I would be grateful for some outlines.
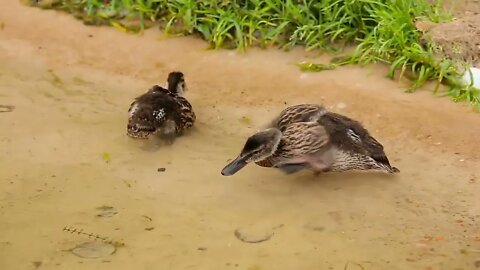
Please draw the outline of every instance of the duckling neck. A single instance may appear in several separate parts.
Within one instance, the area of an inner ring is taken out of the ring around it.
[[[280,143],[280,138],[277,138],[270,153],[261,160],[254,162],[258,165],[262,167],[273,167],[274,163],[272,160],[275,159],[276,154]]]
[[[168,86],[168,90],[173,93],[174,93],[178,96],[182,96],[181,97],[184,95],[184,91],[182,83],[177,83],[179,84],[169,84]]]
[[[255,162],[258,166],[265,167],[273,167],[273,163],[271,162],[270,158],[266,158],[266,159],[259,161]]]
[[[255,157],[254,162],[258,165],[264,167],[272,167],[274,162],[271,162],[272,157],[274,157],[279,148],[280,142],[281,142],[282,134],[280,130],[276,128],[270,128],[256,134],[255,136],[266,136],[262,138],[264,141],[264,149],[262,155]]]

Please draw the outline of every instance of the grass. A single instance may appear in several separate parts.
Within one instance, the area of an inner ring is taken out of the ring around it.
[[[127,32],[137,32],[157,24],[168,35],[198,35],[210,43],[212,48],[236,48],[243,51],[252,46],[258,46],[266,48],[274,46],[289,49],[298,45],[303,46],[308,50],[325,50],[331,52],[341,52],[346,45],[356,45],[355,51],[328,64],[300,63],[300,68],[305,71],[318,71],[332,69],[345,64],[356,64],[385,63],[391,67],[387,75],[390,79],[407,77],[412,79],[412,84],[408,91],[413,92],[428,81],[437,82],[432,92],[437,93],[441,84],[449,86],[442,93],[457,101],[467,101],[480,109],[480,91],[464,84],[459,80],[464,69],[461,64],[436,56],[439,48],[431,41],[422,39],[422,34],[415,26],[416,20],[425,20],[437,23],[451,19],[441,8],[441,0],[431,4],[424,0],[222,0],[45,0],[33,4],[41,7],[63,10],[71,13],[89,25],[109,24]]]

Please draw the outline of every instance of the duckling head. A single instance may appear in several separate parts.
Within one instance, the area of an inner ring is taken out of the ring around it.
[[[174,93],[179,96],[183,96],[185,91],[186,91],[186,85],[183,72],[176,71],[174,72],[169,73],[167,81],[168,89],[170,92]]]
[[[259,132],[249,137],[246,142],[239,156],[234,160],[224,167],[221,173],[222,175],[227,176],[233,175],[249,163],[253,162],[257,162],[265,159],[273,155],[277,149],[281,139],[282,135],[281,130],[274,128],[270,128]]]

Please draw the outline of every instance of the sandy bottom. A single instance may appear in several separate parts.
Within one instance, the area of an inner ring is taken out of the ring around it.
[[[0,105],[14,106],[13,111],[0,113],[0,270],[34,269],[244,269],[248,270],[285,269],[380,269],[463,270],[480,268],[480,181],[479,152],[480,117],[466,105],[435,97],[426,91],[410,94],[403,93],[406,83],[385,80],[383,67],[348,67],[316,74],[301,74],[293,63],[313,56],[298,50],[289,53],[253,50],[244,55],[229,51],[206,51],[204,42],[191,38],[161,40],[157,29],[140,36],[128,35],[107,27],[87,27],[67,15],[25,7],[15,1],[1,0],[0,21],[4,27],[0,32]],[[372,173],[327,174],[317,177],[308,172],[288,177],[274,170],[249,165],[233,177],[221,177],[220,171],[227,161],[237,155],[246,137],[264,124],[283,108],[301,102],[322,103],[334,110],[362,121],[384,145],[391,160],[402,172],[395,176]],[[130,139],[125,134],[127,110],[132,99],[155,83],[163,83],[168,72],[175,69],[185,72],[189,91],[187,95],[197,112],[198,122],[195,129],[170,147]],[[93,237],[61,231],[66,226],[124,243],[113,255],[103,253],[96,259],[78,257],[69,250]],[[260,243],[244,243],[235,234],[236,230],[248,238],[271,238]]]

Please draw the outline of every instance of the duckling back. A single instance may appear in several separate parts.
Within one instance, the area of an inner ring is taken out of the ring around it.
[[[327,112],[323,106],[316,104],[300,104],[296,105],[290,106],[281,111],[279,115],[271,122],[270,126],[277,128],[284,132],[287,126],[293,123],[314,121],[322,115]]]
[[[184,129],[192,127],[195,120],[195,115],[189,102],[184,97],[179,97],[165,89],[157,86],[146,93],[136,98],[129,108],[129,119],[127,129],[127,133],[130,137],[139,138],[146,138],[150,135],[159,133],[161,136],[165,136],[169,139],[182,134]]]

